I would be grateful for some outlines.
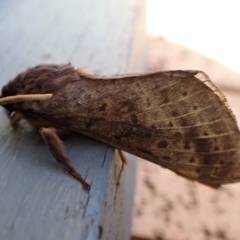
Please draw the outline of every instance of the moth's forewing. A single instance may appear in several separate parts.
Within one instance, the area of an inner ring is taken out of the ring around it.
[[[22,109],[27,112],[31,112],[32,116],[42,118],[58,127],[72,130],[84,134],[162,166],[168,168],[185,177],[211,185],[225,184],[240,181],[240,167],[239,132],[236,121],[227,104],[224,97],[216,87],[211,83],[206,74],[198,71],[169,71],[141,75],[118,77],[113,78],[91,77],[80,73],[80,79],[69,82],[55,92],[52,98],[43,102],[24,103]]]

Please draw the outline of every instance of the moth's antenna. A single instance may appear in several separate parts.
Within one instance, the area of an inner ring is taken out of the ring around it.
[[[13,103],[23,102],[39,100],[44,100],[52,97],[53,94],[49,93],[45,94],[25,94],[21,95],[9,96],[1,98],[0,99],[0,105],[12,104]]]

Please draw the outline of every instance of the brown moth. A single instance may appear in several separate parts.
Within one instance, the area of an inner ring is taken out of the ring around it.
[[[76,70],[70,65],[40,65],[29,69],[19,75],[2,88],[2,95],[0,99],[0,104],[4,106],[8,112],[12,126],[16,125],[21,118],[25,119],[31,124],[38,129],[46,144],[58,162],[65,166],[66,170],[81,182],[86,189],[90,187],[75,169],[64,152],[61,138],[71,132],[77,132],[93,138],[169,169],[182,176],[213,187],[240,181],[240,135],[236,121],[223,95],[209,79],[207,75],[200,71],[167,71],[136,75],[127,75],[108,77],[89,75],[85,73],[80,69]]]

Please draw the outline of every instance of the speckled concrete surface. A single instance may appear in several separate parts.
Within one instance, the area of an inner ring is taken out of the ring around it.
[[[200,184],[188,181],[168,170],[164,169],[146,161],[140,160],[138,167],[138,176],[134,212],[133,227],[132,231],[133,235],[147,239],[170,240],[240,240],[240,183],[231,185],[225,186],[218,190],[214,190]],[[236,73],[213,61],[190,50],[168,41],[163,38],[159,37],[150,39],[149,43],[148,70],[164,70],[191,69],[202,70],[208,74],[210,78],[222,91],[225,95],[236,117],[239,125],[240,123],[240,74]]]

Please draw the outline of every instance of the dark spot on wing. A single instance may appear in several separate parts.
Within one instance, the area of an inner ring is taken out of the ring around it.
[[[192,157],[189,162],[192,163],[196,162],[195,161],[194,157]]]
[[[205,135],[203,136],[208,136],[210,134],[206,131],[205,130],[203,134]]]
[[[122,109],[123,108],[127,107],[129,111],[134,111],[135,110],[135,106],[133,102],[129,100],[125,101],[124,101],[122,105]]]
[[[194,110],[197,110],[198,108],[195,104],[193,107]]]
[[[184,91],[183,94],[183,96],[187,96],[188,93],[186,92],[188,91]]]
[[[153,156],[152,152],[148,150],[139,148],[137,150],[141,152],[150,156]]]
[[[179,132],[177,132],[173,134],[173,137],[178,139],[178,140],[182,138],[182,134]]]
[[[173,126],[172,122],[169,122],[169,127],[173,127]]]
[[[150,137],[155,134],[158,135],[162,135],[162,134],[161,130],[157,129],[152,129],[148,127],[146,127],[142,125],[137,124],[139,125],[137,125],[136,133],[139,133],[139,137],[141,138],[141,136]]]
[[[36,86],[37,88],[41,88],[42,87],[42,83],[40,82],[36,82]]]
[[[188,125],[186,119],[185,118],[181,118],[180,121],[180,126],[187,126]]]
[[[166,160],[170,160],[172,159],[168,156],[166,155],[162,157],[164,158],[162,159]]]
[[[201,173],[202,171],[201,167],[200,167],[196,169],[196,173]]]
[[[196,141],[194,141],[195,147],[196,152],[210,152],[212,151],[211,142],[209,140],[205,139],[199,139]]]
[[[135,114],[131,114],[131,119],[133,124],[137,124],[138,123],[138,119],[136,115]]]
[[[219,147],[217,146],[215,146],[214,151],[218,151],[219,149]]]
[[[105,111],[107,106],[108,105],[104,103],[104,104],[101,105],[101,107],[99,107],[99,111]]]
[[[205,165],[210,165],[211,164],[211,160],[209,156],[204,156],[203,163]]]
[[[133,129],[131,128],[130,127],[127,131],[120,133],[114,136],[115,139],[117,140],[121,140],[123,138],[127,138],[131,136],[133,132]]]
[[[96,120],[95,118],[90,118],[88,122],[86,123],[86,127],[89,128],[90,128],[95,124]]]
[[[199,132],[197,128],[191,128],[187,131],[186,132],[185,137],[190,138],[198,137],[199,136]]]
[[[178,116],[178,113],[175,109],[172,113],[173,118],[174,117]]]
[[[90,128],[96,123],[99,121],[105,120],[102,118],[90,118],[88,122],[86,124],[86,128]]]
[[[122,136],[120,133],[119,135],[115,135],[114,137],[116,140],[120,140],[124,137],[123,133]]]
[[[190,143],[187,139],[184,143],[184,149],[189,150],[190,148]]]
[[[158,147],[161,148],[166,148],[168,146],[168,142],[166,141],[161,141],[160,143],[159,141]]]
[[[160,128],[156,128],[155,130],[155,134],[156,133],[159,135],[163,135],[165,132]]]

